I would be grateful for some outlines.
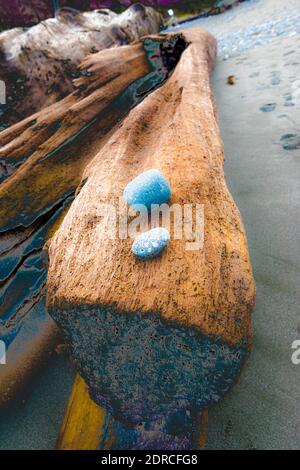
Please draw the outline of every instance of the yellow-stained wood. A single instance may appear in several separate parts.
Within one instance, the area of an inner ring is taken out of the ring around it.
[[[77,373],[67,406],[57,443],[57,450],[94,450],[98,448],[103,431],[106,414],[105,410],[99,406],[90,398],[87,386],[82,378]]]
[[[197,437],[198,435],[197,444],[197,449],[195,450],[204,450],[206,443],[207,438],[208,418],[208,410],[204,410],[203,412],[198,414],[197,417]]]

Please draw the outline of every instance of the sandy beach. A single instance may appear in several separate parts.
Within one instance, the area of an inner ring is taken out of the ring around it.
[[[209,415],[208,449],[299,449],[300,437],[300,413],[298,403],[300,383],[299,367],[291,363],[292,341],[299,339],[300,329],[299,306],[300,261],[299,218],[300,136],[299,132],[300,112],[300,43],[300,17],[299,2],[293,1],[286,3],[279,0],[257,1],[253,0],[219,17],[210,18],[199,23],[219,37],[219,58],[213,78],[213,85],[219,116],[219,122],[225,149],[225,172],[230,190],[242,214],[246,229],[257,288],[256,306],[253,314],[254,328],[254,342],[249,364],[242,375],[240,382],[224,402],[212,409]],[[227,78],[231,74],[237,78],[234,86],[227,85]]]

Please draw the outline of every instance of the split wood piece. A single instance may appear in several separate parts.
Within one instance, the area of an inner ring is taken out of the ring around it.
[[[30,28],[15,28],[11,30],[5,31],[0,34],[0,78],[6,86],[6,104],[3,108],[0,121],[0,129],[8,126],[54,103],[73,91],[73,80],[78,74],[77,67],[87,54],[97,52],[115,46],[128,44],[148,34],[158,33],[162,24],[162,15],[152,8],[137,4],[131,6],[125,11],[119,15],[109,10],[99,10],[82,13],[70,8],[63,8],[59,10],[55,18],[50,18]]]
[[[89,395],[87,386],[82,378],[77,373],[73,386],[67,406],[64,418],[56,446],[58,450],[94,450],[98,449],[104,430],[107,415],[104,409],[93,402]]]
[[[93,399],[112,413],[115,418],[131,426],[148,422],[160,415],[165,420],[190,410],[192,414],[207,408],[225,397],[239,376],[250,351],[252,334],[251,317],[255,295],[255,287],[245,233],[240,214],[225,183],[223,148],[210,83],[210,75],[216,55],[216,42],[209,33],[196,29],[181,32],[186,46],[170,78],[157,90],[152,92],[131,112],[89,165],[86,184],[73,203],[59,230],[55,234],[49,246],[50,263],[47,281],[47,304],[50,313],[68,337],[73,360],[88,386]],[[122,239],[113,233],[115,214],[119,215],[119,201],[125,187],[132,178],[150,168],[156,168],[165,175],[172,189],[171,205],[197,204],[204,208],[204,245],[196,250],[187,249],[187,239],[174,239],[174,220],[171,221],[171,241],[160,258],[145,262],[137,260],[131,253],[132,238]]]

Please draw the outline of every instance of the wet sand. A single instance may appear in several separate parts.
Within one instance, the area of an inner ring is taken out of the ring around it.
[[[207,449],[300,449],[300,412],[299,401],[300,379],[300,365],[292,365],[291,358],[293,341],[300,338],[300,291],[300,235],[299,231],[300,173],[300,23],[298,14],[289,33],[265,37],[266,44],[255,44],[258,34],[249,48],[236,52],[224,61],[224,51],[221,50],[213,79],[213,83],[219,116],[219,122],[225,148],[225,172],[230,190],[242,214],[247,233],[249,246],[257,287],[256,307],[253,315],[254,329],[254,342],[249,364],[242,375],[239,383],[228,397],[209,412]],[[251,26],[251,22],[254,17],[258,25],[270,20],[272,8],[277,21],[287,21],[287,16],[298,2],[285,2],[266,0],[257,3],[257,12],[246,5],[247,12],[246,28]],[[231,86],[226,83],[228,75],[236,76],[236,84]],[[236,15],[233,26],[238,30],[238,8],[231,15]],[[214,21],[221,22],[221,16]]]

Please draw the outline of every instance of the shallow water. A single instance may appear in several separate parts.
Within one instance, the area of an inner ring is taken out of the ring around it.
[[[208,30],[217,38],[218,42],[219,56],[224,60],[237,56],[241,53],[258,46],[268,44],[277,38],[296,37],[300,35],[300,7],[299,0],[290,0],[287,2],[280,0],[250,0],[220,15],[203,18],[180,25],[176,27],[168,28],[168,31],[175,31],[184,27],[201,27]]]

